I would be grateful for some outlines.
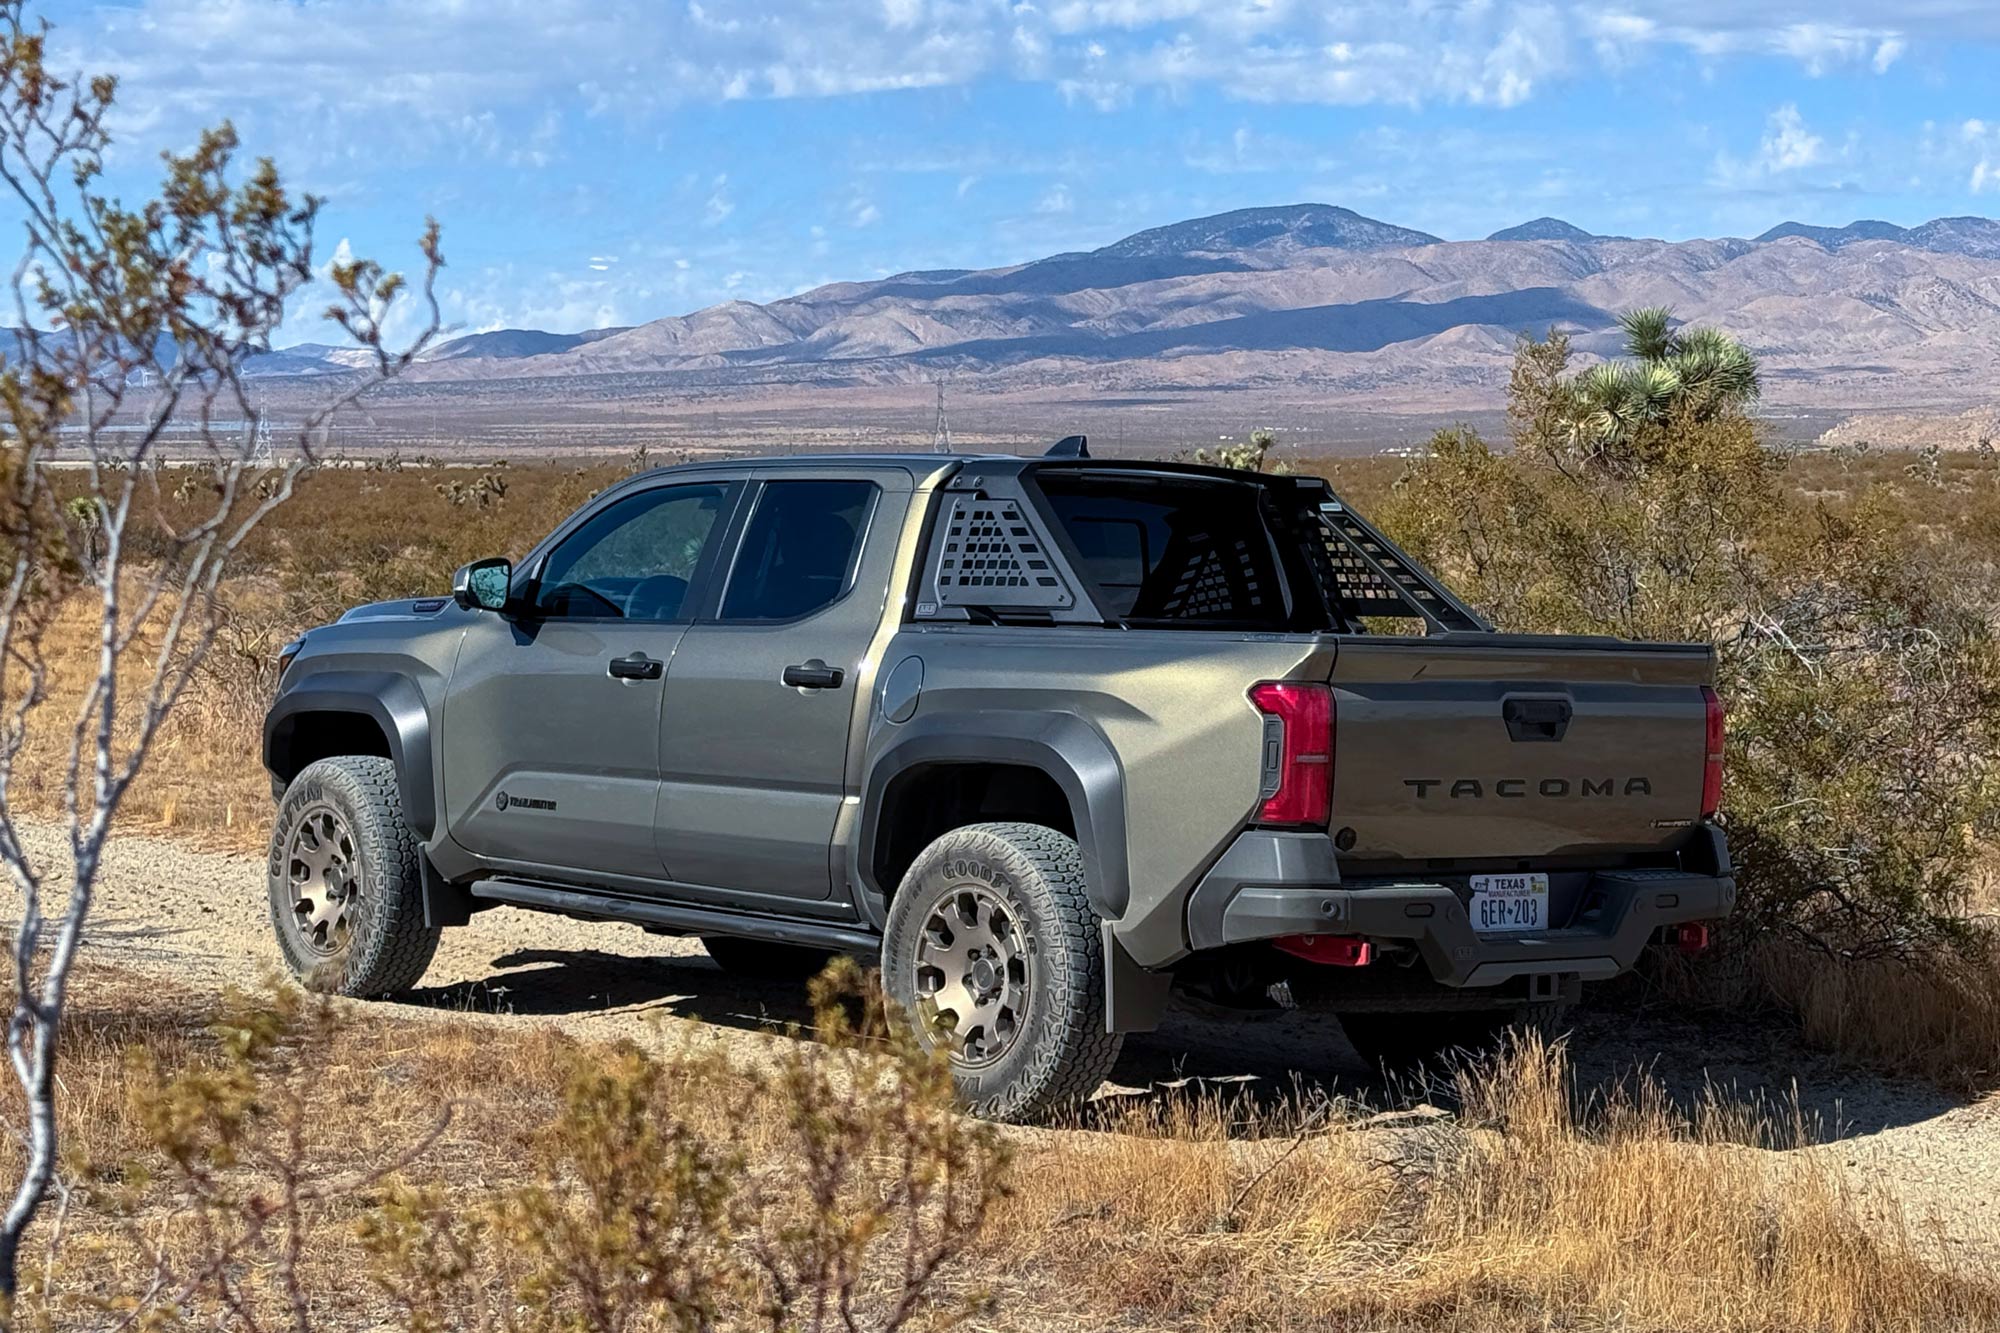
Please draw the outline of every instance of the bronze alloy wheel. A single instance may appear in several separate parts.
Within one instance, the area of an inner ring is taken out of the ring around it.
[[[950,1052],[953,1083],[976,1114],[1004,1120],[1037,1120],[1081,1102],[1099,1087],[1117,1059],[1122,1034],[1107,1030],[1102,919],[1091,905],[1076,840],[1046,825],[1000,821],[955,827],[934,839],[902,874],[883,929],[883,988],[932,1048]]]
[[[286,865],[294,919],[304,944],[317,955],[329,957],[341,952],[351,939],[359,911],[363,888],[355,839],[345,820],[331,805],[321,801],[303,811],[289,838]]]
[[[442,928],[428,922],[421,843],[404,819],[396,770],[389,757],[331,756],[308,765],[285,786],[273,824],[266,865],[267,905],[277,944],[288,970],[311,988],[354,998],[393,994],[416,986],[433,956]]]
[[[964,1067],[988,1066],[1006,1055],[1026,1026],[1031,999],[1029,951],[1015,910],[984,884],[967,884],[954,889],[938,901],[924,921],[914,960],[917,1017],[938,1043],[948,1046]]]

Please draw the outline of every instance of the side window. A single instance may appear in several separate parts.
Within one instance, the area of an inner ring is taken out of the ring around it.
[[[727,586],[720,618],[725,621],[773,621],[800,618],[830,605],[845,593],[878,492],[874,483],[860,480],[797,480],[766,483],[748,525]]]
[[[634,494],[599,511],[561,542],[546,561],[535,596],[536,611],[549,618],[619,618],[657,622],[678,619],[700,561],[717,534],[717,522],[731,487],[727,483],[659,487]]]

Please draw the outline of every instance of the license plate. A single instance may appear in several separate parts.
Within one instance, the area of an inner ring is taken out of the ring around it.
[[[1549,877],[1546,873],[1474,875],[1470,879],[1471,896],[1468,906],[1472,926],[1477,933],[1499,933],[1545,930],[1548,924]]]

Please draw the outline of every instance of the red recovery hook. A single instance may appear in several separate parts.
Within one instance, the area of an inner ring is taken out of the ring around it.
[[[1279,950],[1315,964],[1351,967],[1367,966],[1372,960],[1372,944],[1356,937],[1333,935],[1294,935],[1274,938],[1271,943]]]

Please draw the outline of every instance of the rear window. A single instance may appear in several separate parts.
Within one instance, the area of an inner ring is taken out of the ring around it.
[[[1253,484],[1145,473],[1105,473],[1046,468],[1034,477],[1065,537],[1078,572],[1094,584],[1099,605],[1107,615],[1129,624],[1149,626],[1204,625],[1279,631],[1294,628],[1293,602],[1264,517],[1262,488]]]
[[[846,591],[878,488],[865,480],[779,480],[764,485],[736,559],[719,616],[724,622],[788,620],[812,614],[837,601]]]

